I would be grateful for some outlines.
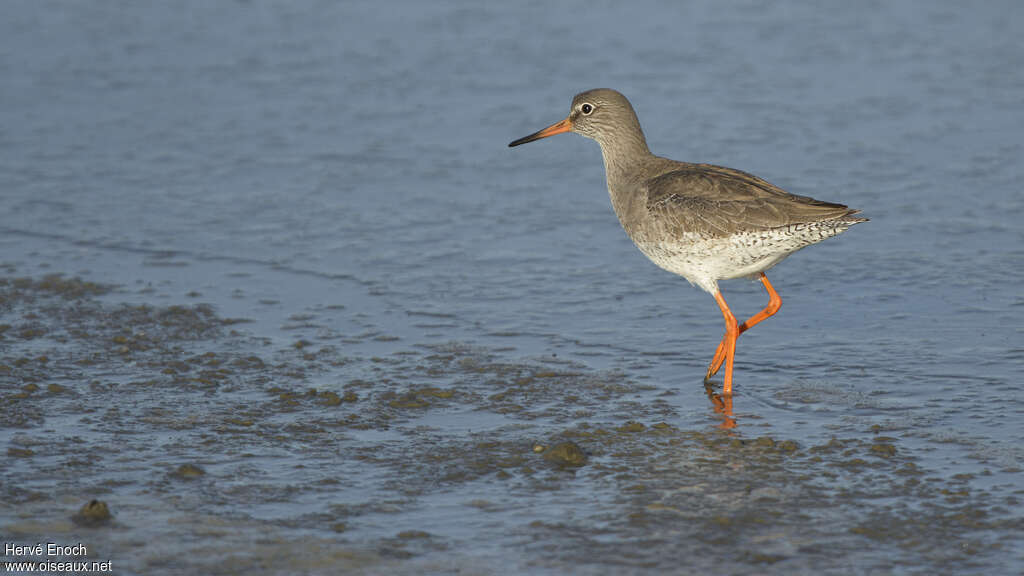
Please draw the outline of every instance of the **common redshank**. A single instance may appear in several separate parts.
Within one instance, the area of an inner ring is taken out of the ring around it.
[[[569,131],[597,140],[601,148],[612,206],[621,224],[638,248],[659,267],[675,273],[713,295],[725,320],[725,333],[706,372],[705,383],[725,365],[722,396],[732,396],[732,377],[737,336],[777,312],[782,302],[764,272],[797,250],[836,235],[867,218],[854,216],[860,212],[843,205],[791,194],[752,174],[721,166],[680,162],[651,154],[633,107],[621,93],[610,89],[594,89],[574,96],[569,115],[563,120],[508,145],[512,147]],[[743,277],[758,278],[769,294],[768,306],[744,322],[739,324],[721,294],[718,281]]]

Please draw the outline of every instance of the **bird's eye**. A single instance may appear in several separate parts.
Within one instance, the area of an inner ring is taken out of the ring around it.
[[[590,104],[588,103],[584,103],[580,108],[581,113],[584,115],[590,115],[593,111],[594,107]]]

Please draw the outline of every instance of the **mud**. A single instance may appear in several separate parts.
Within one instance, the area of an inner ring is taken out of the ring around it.
[[[394,353],[378,356],[349,355],[337,336],[272,344],[244,332],[245,321],[220,317],[208,304],[161,306],[117,303],[118,288],[57,276],[0,279],[0,430],[8,463],[0,474],[4,533],[20,543],[59,536],[89,543],[130,572],[191,571],[215,574],[467,572],[493,573],[515,557],[514,570],[542,573],[667,570],[686,565],[698,572],[756,573],[769,566],[784,572],[806,572],[842,557],[868,571],[899,571],[908,566],[965,572],[991,566],[1021,538],[1020,488],[977,482],[988,473],[949,475],[933,471],[913,447],[881,426],[819,442],[715,427],[681,428],[666,396],[614,373],[595,372],[556,357],[512,362],[498,353],[455,342],[406,348],[393,339]]]

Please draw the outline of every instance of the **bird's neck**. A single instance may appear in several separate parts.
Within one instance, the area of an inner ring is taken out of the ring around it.
[[[610,138],[603,138],[598,140],[601,147],[609,189],[617,189],[625,187],[629,181],[633,180],[635,175],[640,172],[653,156],[648,147],[642,131],[637,126],[634,130],[630,130]]]
[[[626,223],[636,218],[646,202],[640,193],[640,185],[647,168],[656,157],[651,154],[641,131],[637,131],[606,141],[600,141],[605,167],[608,190],[613,208],[624,228],[628,229]]]

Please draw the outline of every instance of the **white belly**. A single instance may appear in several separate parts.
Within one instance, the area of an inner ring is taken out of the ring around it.
[[[637,242],[637,246],[653,262],[660,267],[685,278],[690,282],[713,294],[717,291],[717,281],[751,276],[769,269],[807,243],[777,242],[759,235],[741,234],[724,238],[691,238],[678,241]]]

